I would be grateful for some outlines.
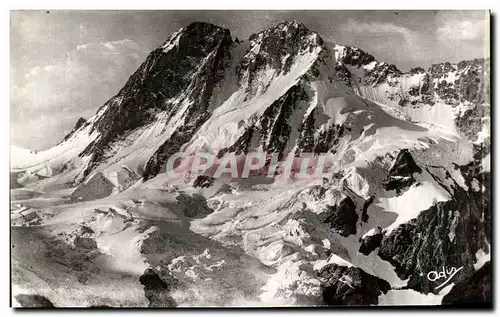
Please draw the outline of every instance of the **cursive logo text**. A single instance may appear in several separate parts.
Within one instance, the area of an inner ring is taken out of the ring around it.
[[[442,279],[446,279],[445,281],[434,289],[438,289],[442,287],[452,279],[454,275],[458,273],[463,267],[458,268],[458,269],[454,267],[448,268],[444,266],[443,266],[441,271],[430,271],[427,275],[428,280],[434,282],[434,281],[438,281]]]

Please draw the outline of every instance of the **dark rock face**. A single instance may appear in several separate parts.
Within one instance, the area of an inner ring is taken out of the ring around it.
[[[183,212],[184,215],[188,217],[203,218],[214,211],[208,207],[206,199],[202,196],[197,194],[189,195],[184,193],[180,193],[176,198],[177,202],[174,207],[175,208]]]
[[[337,147],[341,138],[344,134],[344,125],[333,125],[327,129],[316,132],[321,123],[325,121],[325,115],[317,108],[315,108],[302,123],[298,130],[300,135],[297,141],[298,149],[296,155],[298,155],[300,151],[318,154],[323,154],[329,152],[329,151],[335,153]]]
[[[74,135],[74,133],[84,126],[88,125],[88,124],[87,120],[81,117],[77,120],[77,121],[73,129],[65,136],[61,142],[68,140],[70,137]]]
[[[78,227],[76,231],[76,234],[80,236],[86,235],[87,236],[92,235],[96,232],[88,226],[82,225]]]
[[[349,236],[351,234],[356,234],[356,225],[359,217],[356,211],[356,205],[350,197],[346,197],[340,202],[338,206],[329,207],[328,215],[324,222],[325,223],[329,223],[331,228],[339,232],[339,234],[345,237]]]
[[[93,128],[100,132],[101,136],[84,150],[81,155],[92,154],[92,161],[89,165],[89,170],[106,158],[104,156],[111,143],[135,129],[148,123],[155,119],[155,113],[162,110],[174,114],[180,103],[178,99],[190,98],[193,102],[191,107],[187,111],[184,129],[167,141],[168,145],[160,149],[152,161],[146,166],[145,179],[155,176],[163,162],[161,155],[165,150],[185,141],[181,136],[189,139],[192,134],[207,118],[207,109],[214,88],[224,75],[224,69],[227,65],[229,58],[229,49],[232,43],[230,31],[211,24],[198,22],[189,25],[176,34],[163,45],[153,51],[139,68],[129,79],[123,88],[101,108],[102,114],[98,122],[94,124]]]
[[[22,307],[37,308],[53,308],[55,307],[50,300],[45,297],[46,296],[38,295],[19,294],[15,296],[15,298],[19,303]]]
[[[343,63],[339,62],[340,63],[336,63],[335,68],[335,79],[342,82],[347,86],[350,87],[352,83],[351,80],[351,75],[349,71]]]
[[[388,190],[395,190],[398,196],[399,195],[403,193],[403,192],[414,184],[415,184],[415,179],[410,176],[406,176],[408,177],[396,178],[388,178],[386,182],[384,182],[385,189]]]
[[[344,48],[339,55],[337,62],[336,69],[341,73],[340,78],[351,77],[350,72],[346,69],[344,69],[346,65],[354,66],[359,68],[375,62],[370,69],[365,69],[363,77],[358,77],[356,81],[349,80],[349,86],[365,85],[374,86],[386,82],[389,76],[398,77],[403,74],[395,65],[391,64],[377,62],[373,55],[369,54],[358,48],[350,46],[344,46]],[[348,81],[344,79],[343,81],[347,86]]]
[[[409,88],[408,93],[409,95],[414,96],[418,96],[420,92],[420,87],[416,85],[413,85]]]
[[[459,96],[456,90],[454,89],[453,84],[448,82],[444,80],[440,80],[442,81],[439,81],[435,90],[437,94],[438,95],[448,103],[451,104],[455,104],[457,99],[459,98]]]
[[[309,193],[314,199],[319,200],[323,199],[325,196],[326,191],[327,193],[327,189],[325,186],[319,185],[314,185],[309,189]]]
[[[100,172],[98,172],[91,177],[87,179],[87,181],[81,184],[73,191],[69,197],[73,200],[78,201],[83,201],[97,199],[106,197],[112,194],[115,187],[113,183]]]
[[[350,46],[346,46],[345,49],[345,53],[340,59],[340,61],[347,65],[350,65],[360,67],[368,64],[375,60],[374,56],[365,52],[362,50],[355,47]]]
[[[358,48],[350,46],[345,46],[337,61],[336,70],[340,71],[340,79],[349,86],[354,85],[368,85],[375,86],[387,81],[388,76],[392,76],[396,77],[402,75],[402,73],[394,64],[380,63],[375,60],[374,56]],[[373,62],[376,62],[371,69],[367,70],[365,69],[363,78],[358,77],[356,81],[343,79],[351,76],[350,72],[346,69],[344,69],[346,65],[354,66],[359,68],[367,65]]]
[[[147,164],[143,176],[145,180],[153,177],[165,169],[166,160],[173,154],[179,151],[180,147],[185,143],[190,140],[199,127],[209,118],[210,114],[208,110],[211,98],[215,87],[220,83],[224,76],[224,72],[229,63],[230,57],[230,47],[232,42],[229,30],[218,27],[214,25],[203,23],[195,23],[194,30],[189,32],[189,40],[185,45],[201,48],[201,52],[190,54],[184,56],[193,71],[197,70],[198,65],[204,58],[208,57],[203,66],[196,76],[188,76],[180,70],[179,75],[189,79],[190,100],[193,100],[193,105],[188,110],[184,124],[180,129],[176,130],[173,134],[156,152]],[[195,58],[193,63],[193,57],[201,56],[199,60]],[[199,37],[203,37],[203,41],[199,42]],[[183,92],[183,88],[176,93]]]
[[[431,65],[428,72],[434,77],[438,77],[441,74],[450,72],[455,70],[455,67],[449,62],[444,62],[446,63],[435,64]]]
[[[300,102],[308,100],[308,95],[304,88],[301,84],[292,86],[286,93],[267,108],[261,120],[260,139],[260,143],[264,145],[264,150],[270,153],[274,152],[283,153],[289,138],[292,127],[289,123],[289,119],[293,113],[295,109],[299,106]]]
[[[411,176],[415,173],[421,173],[422,171],[421,169],[415,162],[409,151],[406,149],[402,149],[398,154],[395,161],[393,165],[389,171],[389,176]]]
[[[143,179],[146,180],[152,178],[164,170],[166,171],[166,163],[168,159],[174,154],[178,152],[182,145],[190,140],[195,131],[192,127],[188,126],[184,126],[174,132],[168,140],[161,145],[155,153],[149,160],[145,168],[143,175]],[[205,118],[199,121],[197,127],[201,126],[202,122]]]
[[[231,194],[233,192],[233,188],[228,184],[222,184],[220,188],[216,191],[215,196],[223,194]]]
[[[214,181],[214,178],[206,175],[200,175],[194,180],[193,185],[193,187],[197,188],[199,187],[203,188],[207,188],[213,185]]]
[[[375,234],[368,236],[364,238],[360,238],[359,240],[361,243],[359,250],[359,252],[365,255],[368,255],[378,247],[379,247],[381,243],[384,236],[381,227],[377,227],[376,230]]]
[[[323,281],[322,287],[323,291],[323,299],[327,305],[338,306],[365,306],[378,304],[378,296],[387,293],[391,288],[390,284],[384,280],[369,274],[361,269],[354,267],[349,267],[341,266],[332,263],[327,265],[320,270],[318,274]]]
[[[144,287],[145,295],[149,302],[149,307],[176,307],[176,303],[174,299],[170,296],[170,289],[169,285],[162,280],[152,269],[148,268],[140,278],[139,281]]]
[[[317,154],[326,153],[329,151],[335,153],[338,143],[344,132],[344,125],[334,125],[328,129],[320,131],[317,138],[315,139],[314,144],[313,153]]]
[[[471,141],[477,141],[479,132],[483,129],[483,118],[490,116],[490,111],[489,106],[481,105],[477,105],[466,110],[460,115],[455,118],[455,123],[459,131],[464,135]],[[489,140],[485,140],[485,142],[489,142]]]
[[[371,195],[363,204],[361,220],[366,223],[368,221],[369,217],[368,213],[367,212],[368,208],[373,202],[375,198],[375,196]]]
[[[438,85],[435,90],[436,94],[450,104],[456,104],[459,102],[468,101],[474,104],[479,104],[485,102],[490,103],[489,92],[489,70],[490,64],[489,59],[475,59],[468,61],[463,61],[455,65],[448,62],[440,64],[435,64],[430,67],[428,72],[431,77],[438,80]],[[453,83],[442,80],[448,72],[457,71],[458,76]],[[485,77],[484,71],[487,73]]]
[[[443,305],[470,306],[478,305],[492,307],[492,273],[491,262],[487,262],[477,271],[470,276],[459,283],[453,286],[449,293],[443,297],[442,303]]]
[[[278,24],[274,27],[250,36],[250,46],[247,53],[242,59],[237,69],[238,79],[240,85],[248,72],[248,86],[247,90],[250,98],[255,93],[256,89],[260,84],[256,76],[259,71],[269,66],[277,71],[277,75],[288,73],[296,57],[301,51],[308,50],[312,50],[315,46],[323,44],[323,40],[318,36],[314,38],[309,37],[314,34],[304,24],[293,21],[286,21]],[[263,87],[265,92],[267,87]]]
[[[402,72],[394,65],[385,63],[384,64],[380,63],[375,66],[372,70],[366,71],[365,78],[365,84],[372,85],[376,85],[382,83],[386,81],[389,75],[396,77],[401,76]]]
[[[415,173],[421,173],[422,170],[415,162],[409,151],[406,149],[402,149],[398,154],[393,164],[388,173],[388,177],[383,184],[386,190],[396,190],[397,195],[399,195],[412,185],[417,182],[413,175]]]
[[[246,154],[250,151],[252,146],[258,147],[260,144],[264,150],[269,153],[279,153],[283,156],[293,128],[289,121],[291,116],[301,104],[309,100],[309,97],[303,84],[299,83],[290,88],[286,93],[271,104],[264,112],[261,118],[253,125],[247,128],[234,144],[227,148],[221,149],[216,157],[221,158],[227,153],[234,153],[237,155]]]
[[[98,250],[97,242],[92,238],[88,238],[84,237],[76,236],[73,241],[75,248],[85,249],[92,250]]]
[[[383,238],[378,254],[383,259],[391,263],[401,279],[409,278],[408,287],[424,293],[436,292],[435,288],[438,284],[427,279],[426,274],[443,266],[447,267],[464,268],[452,279],[456,284],[474,272],[473,263],[477,262],[476,253],[479,249],[489,251],[487,241],[491,241],[490,178],[488,173],[481,173],[481,158],[478,154],[474,161],[460,168],[468,189],[467,191],[457,184],[451,188],[453,196],[451,200],[437,203],[427,210],[421,212],[418,217],[400,226]],[[484,190],[475,191],[472,182],[480,183]]]
[[[457,65],[459,70],[464,69],[464,71],[456,82],[460,93],[465,100],[478,104],[485,102],[490,104],[489,71],[484,77],[483,70],[489,70],[490,66],[490,62],[489,59],[476,59],[471,61],[462,61]]]
[[[234,144],[227,148],[221,149],[217,155],[217,158],[221,158],[227,153],[233,153],[233,152],[237,155],[239,155],[243,153],[246,154],[249,152],[250,145],[254,134],[258,134],[258,129],[254,126],[250,126],[238,139]]]
[[[421,67],[416,67],[409,70],[411,71],[407,72],[410,74],[425,73],[425,69]]]

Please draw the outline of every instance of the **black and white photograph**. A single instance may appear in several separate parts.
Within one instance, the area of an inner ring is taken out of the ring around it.
[[[490,10],[474,10],[10,10],[9,120],[10,194],[10,305],[14,308],[258,308],[306,307],[311,308],[368,307],[372,309],[393,307],[492,308],[492,199]]]

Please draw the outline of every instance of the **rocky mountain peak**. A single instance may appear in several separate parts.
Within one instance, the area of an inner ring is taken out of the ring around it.
[[[88,124],[87,120],[81,117],[77,120],[77,121],[75,125],[71,131],[65,136],[61,142],[63,142],[67,140],[72,136],[81,128],[87,124]]]
[[[274,69],[277,75],[281,74],[284,75],[288,73],[298,57],[307,54],[317,54],[326,48],[323,45],[324,41],[318,34],[310,30],[302,23],[295,21],[285,21],[279,23],[273,27],[252,35],[249,38],[249,47],[245,55],[242,59],[238,67],[238,80],[240,83],[247,80],[250,87],[254,86],[255,74],[266,69]]]
[[[271,27],[250,36],[251,41],[253,36],[257,36],[261,34],[269,35],[270,34],[278,34],[287,36],[292,36],[298,32],[303,32],[303,34],[310,33],[314,32],[310,31],[306,25],[302,23],[295,20],[287,20],[278,23]]]
[[[317,33],[310,30],[302,23],[299,23],[295,21],[283,21],[272,27],[250,36],[249,40],[251,44],[251,48],[262,50],[269,54],[285,56],[287,53],[291,54],[308,49],[311,49],[315,46],[323,44],[323,40]]]
[[[359,67],[370,64],[372,62],[376,61],[374,56],[370,54],[365,52],[359,48],[353,46],[347,45],[346,46],[335,44],[334,48],[336,60],[348,65]]]
[[[181,53],[184,50],[189,50],[185,53],[195,52],[196,49],[202,49],[206,52],[211,50],[221,37],[230,37],[230,31],[214,24],[203,22],[194,22],[180,29],[174,33],[164,42],[160,46],[165,53],[174,48],[181,49]],[[192,52],[188,49],[194,50]]]
[[[141,127],[156,121],[159,113],[165,112],[173,114],[183,101],[191,100],[194,105],[186,115],[186,120],[190,130],[202,121],[201,116],[205,114],[213,89],[224,78],[224,70],[230,57],[229,49],[232,44],[230,31],[212,24],[201,22],[195,22],[177,31],[159,47],[151,52],[145,61],[129,79],[123,88],[102,107],[102,114],[92,128],[101,133],[100,137],[86,148],[82,155],[92,154],[92,159],[88,171],[104,159],[103,154],[108,147],[122,136],[137,128]]]

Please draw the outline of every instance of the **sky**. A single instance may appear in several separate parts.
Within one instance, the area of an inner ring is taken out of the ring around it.
[[[285,20],[296,20],[302,22],[311,30],[318,32],[324,40],[346,45],[354,45],[375,56],[377,60],[394,64],[403,71],[418,66],[426,68],[433,64],[447,61],[452,62],[489,56],[489,35],[488,12],[482,11],[338,11],[48,11],[11,11],[10,24],[10,100],[11,144],[31,149],[45,149],[56,144],[72,129],[79,117],[88,118],[123,86],[128,78],[140,65],[151,51],[162,43],[170,34],[194,21],[202,21],[216,24],[230,29],[232,36],[245,40],[251,35]]]

